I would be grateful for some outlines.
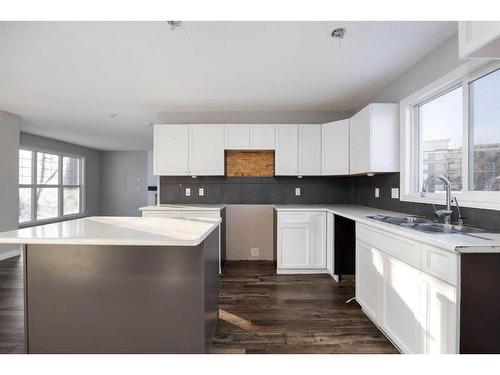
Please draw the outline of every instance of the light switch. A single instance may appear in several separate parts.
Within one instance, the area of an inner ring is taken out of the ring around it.
[[[191,196],[191,190],[190,188],[186,188],[185,191],[185,195],[187,196]]]
[[[204,188],[199,188],[198,196],[199,195],[200,196],[204,196]]]
[[[391,198],[395,199],[399,199],[399,188],[392,188],[391,191]]]
[[[375,188],[375,197],[378,198],[380,197],[380,192],[379,188]]]
[[[300,196],[301,194],[301,189],[300,187],[296,187],[295,190],[295,196]]]

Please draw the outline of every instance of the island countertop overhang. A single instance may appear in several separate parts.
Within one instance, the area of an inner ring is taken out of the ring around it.
[[[79,245],[118,245],[141,246],[198,246],[214,230],[219,226],[221,218],[178,218],[156,217],[116,217],[96,216],[42,225],[0,233],[0,244],[56,244]]]

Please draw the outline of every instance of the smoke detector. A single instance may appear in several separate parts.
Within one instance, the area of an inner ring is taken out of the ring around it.
[[[180,27],[182,23],[182,21],[167,21],[168,24],[171,28],[171,30],[175,30],[175,28]]]

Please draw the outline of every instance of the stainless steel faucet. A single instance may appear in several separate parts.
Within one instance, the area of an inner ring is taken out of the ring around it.
[[[451,184],[449,180],[445,177],[441,175],[434,174],[431,175],[424,181],[420,195],[421,197],[425,197],[427,190],[429,184],[432,180],[437,179],[443,182],[445,186],[446,192],[446,209],[442,210],[436,210],[433,203],[433,208],[435,213],[439,218],[444,217],[444,224],[450,224],[452,212],[451,207]]]

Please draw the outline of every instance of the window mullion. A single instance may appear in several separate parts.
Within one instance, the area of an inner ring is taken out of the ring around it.
[[[469,146],[470,142],[469,121],[469,92],[468,81],[464,80],[462,83],[463,91],[463,131],[462,164],[462,192],[466,192],[469,191],[469,174],[471,170],[470,165],[470,157]]]
[[[32,221],[36,221],[37,219],[37,204],[36,200],[37,194],[37,189],[36,185],[37,181],[37,153],[36,151],[32,151],[32,169],[31,184],[32,182],[31,197],[32,202],[31,209]]]
[[[59,194],[58,195],[58,217],[62,217],[64,213],[63,208],[63,186],[62,188],[63,182],[63,169],[62,165],[63,163],[63,159],[62,155],[58,155],[58,166],[59,170],[58,177],[58,190]]]

